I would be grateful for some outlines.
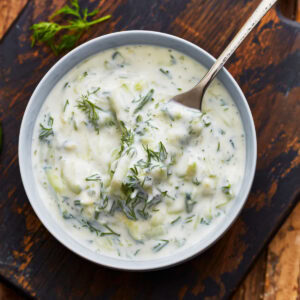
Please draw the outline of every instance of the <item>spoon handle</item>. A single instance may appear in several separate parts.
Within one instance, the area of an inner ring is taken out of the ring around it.
[[[214,78],[230,57],[233,53],[238,47],[255,26],[269,10],[273,6],[277,0],[262,0],[258,7],[256,9],[233,39],[219,57],[210,69],[198,84],[201,90],[205,90],[206,88]]]

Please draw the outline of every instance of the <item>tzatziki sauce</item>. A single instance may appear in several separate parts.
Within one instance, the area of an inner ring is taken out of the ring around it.
[[[173,49],[146,45],[130,45],[107,50],[90,57],[76,66],[59,80],[47,97],[36,121],[33,138],[32,157],[35,179],[40,196],[52,216],[72,238],[89,248],[104,255],[133,259],[148,259],[165,256],[184,249],[206,238],[211,231],[223,222],[239,191],[245,168],[245,142],[244,131],[239,112],[228,92],[218,80],[214,80],[205,94],[202,111],[183,106],[169,100],[175,95],[188,90],[197,84],[206,72],[205,68],[193,59]]]

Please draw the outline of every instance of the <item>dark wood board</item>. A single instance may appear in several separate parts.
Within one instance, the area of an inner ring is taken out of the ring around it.
[[[19,172],[17,151],[19,130],[22,116],[31,94],[41,78],[58,59],[45,47],[31,48],[29,27],[35,22],[43,20],[67,2],[60,0],[31,0],[0,44],[0,119],[3,123],[4,139],[3,151],[0,155],[0,275],[30,295],[43,299],[189,299],[201,298],[214,299],[229,298],[267,242],[295,204],[300,188],[300,26],[283,18],[275,7],[250,35],[227,64],[228,69],[240,85],[246,96],[254,116],[258,140],[258,163],[253,188],[241,215],[227,233],[208,251],[186,263],[161,271],[133,273],[111,270],[88,262],[69,251],[54,239],[41,224],[34,213],[24,192]],[[193,42],[217,57],[258,4],[260,0],[155,0],[100,0],[102,14],[110,13],[114,16],[112,20],[95,27],[85,35],[82,41],[107,33],[123,30],[136,29],[154,30],[174,34]],[[99,1],[81,1],[81,4],[93,8],[99,7]]]

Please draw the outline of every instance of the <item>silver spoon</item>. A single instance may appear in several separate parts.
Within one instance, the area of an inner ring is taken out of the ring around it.
[[[242,42],[255,26],[269,10],[273,6],[277,0],[262,0],[258,7],[256,9],[244,25],[229,44],[213,65],[201,80],[195,87],[188,91],[175,96],[171,99],[190,107],[196,108],[201,110],[202,106],[203,97],[207,88],[211,82],[230,57]]]

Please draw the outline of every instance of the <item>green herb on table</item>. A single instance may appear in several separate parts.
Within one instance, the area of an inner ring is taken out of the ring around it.
[[[54,13],[50,18],[49,22],[42,22],[32,25],[30,29],[33,30],[32,41],[32,46],[39,42],[44,43],[50,47],[56,55],[60,54],[62,52],[72,49],[76,45],[82,34],[92,26],[98,23],[108,20],[112,15],[107,15],[97,19],[88,22],[88,18],[95,16],[99,12],[98,10],[94,10],[90,12],[86,8],[82,9],[79,7],[78,0],[71,0],[70,5],[66,5]],[[52,21],[52,19],[60,14],[63,18],[70,17],[66,24],[62,25]]]
[[[53,128],[52,129],[54,120],[51,116],[49,116],[48,121],[46,126],[45,126],[42,124],[40,124],[40,130],[39,139],[43,141],[45,141],[52,135],[54,135]]]

